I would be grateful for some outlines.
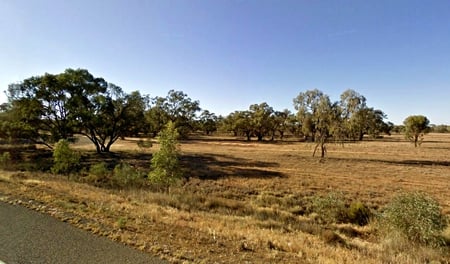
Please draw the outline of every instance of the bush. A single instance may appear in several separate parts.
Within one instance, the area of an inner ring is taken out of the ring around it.
[[[312,202],[312,210],[318,214],[318,219],[323,222],[328,223],[336,223],[345,221],[347,218],[347,211],[344,200],[343,195],[339,193],[335,193],[333,192],[324,197],[316,197]]]
[[[121,163],[115,166],[113,173],[112,180],[113,185],[122,187],[129,186],[135,186],[139,185],[142,178],[141,174],[137,171],[131,166],[125,163]]]
[[[89,169],[89,181],[96,183],[102,183],[109,182],[111,173],[108,168],[106,163],[105,162],[101,162],[99,163],[93,164]]]
[[[61,139],[55,146],[53,152],[53,159],[54,163],[51,169],[52,173],[58,173],[67,174],[71,172],[75,171],[79,164],[80,158],[80,154],[76,152],[71,149],[67,140]]]
[[[167,127],[160,132],[158,141],[160,145],[160,150],[154,153],[151,161],[151,165],[152,171],[149,173],[148,178],[152,183],[161,184],[167,186],[171,185],[177,182],[182,176],[181,170],[179,164],[178,158],[179,154],[178,147],[178,142],[177,140],[178,134],[177,130],[172,122],[168,122]]]
[[[368,224],[371,214],[370,209],[360,202],[353,202],[350,206],[347,212],[347,215],[349,222],[363,226],[367,224]]]
[[[400,234],[410,241],[420,244],[434,246],[439,246],[444,244],[445,242],[441,234],[447,225],[447,221],[446,216],[441,213],[441,209],[437,201],[423,193],[417,192],[405,193],[397,196],[386,206],[380,220],[380,228],[388,234]]]

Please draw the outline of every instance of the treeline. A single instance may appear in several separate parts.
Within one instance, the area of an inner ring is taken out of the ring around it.
[[[138,90],[127,94],[119,87],[91,74],[85,69],[67,69],[64,73],[30,77],[19,83],[9,85],[7,92],[8,102],[1,106],[0,117],[0,138],[8,140],[25,140],[46,145],[50,147],[61,139],[73,139],[75,134],[85,135],[95,145],[97,152],[108,152],[112,144],[121,137],[138,136],[156,136],[170,120],[183,138],[195,131],[202,131],[208,135],[218,130],[238,136],[244,136],[249,140],[255,138],[260,141],[266,139],[282,138],[287,134],[318,143],[323,155],[325,142],[329,140],[362,140],[365,134],[376,137],[384,133],[389,134],[394,127],[392,123],[385,122],[386,115],[380,110],[367,106],[365,97],[352,90],[343,92],[339,101],[331,101],[329,96],[318,90],[310,90],[299,94],[294,100],[295,114],[288,110],[275,110],[266,103],[254,104],[249,106],[248,110],[235,111],[224,117],[218,116],[207,110],[201,109],[199,101],[190,99],[184,92],[171,90],[165,97],[142,95]]]

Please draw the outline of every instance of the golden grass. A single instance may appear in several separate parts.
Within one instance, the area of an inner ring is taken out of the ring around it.
[[[449,254],[427,248],[417,247],[396,241],[396,247],[392,247],[392,241],[379,240],[372,225],[361,227],[345,224],[322,225],[316,222],[314,215],[304,214],[309,199],[333,192],[340,192],[350,201],[360,201],[375,210],[385,205],[395,194],[405,191],[424,191],[439,201],[445,214],[450,215],[450,134],[432,134],[427,136],[421,148],[416,148],[399,136],[392,136],[380,141],[367,141],[342,145],[338,144],[328,144],[327,159],[311,158],[314,145],[310,143],[290,142],[262,143],[204,138],[181,143],[182,163],[189,179],[182,187],[173,187],[169,193],[153,192],[147,189],[106,189],[69,181],[64,177],[43,174],[17,173],[5,172],[0,174],[0,191],[4,200],[17,201],[86,229],[161,256],[174,262],[200,263],[327,263],[420,263],[433,260],[443,262],[448,261]],[[139,149],[134,138],[113,144],[112,151],[119,153],[126,159],[128,152],[140,153],[144,156],[158,148],[157,144],[150,150]],[[75,146],[82,151],[93,150],[89,142],[81,141]],[[143,166],[150,161],[128,161]],[[133,153],[133,159],[140,156]],[[443,234],[448,238],[448,230]]]

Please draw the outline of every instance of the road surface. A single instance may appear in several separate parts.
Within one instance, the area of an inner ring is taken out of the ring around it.
[[[161,264],[167,262],[143,253],[139,251],[107,239],[103,237],[98,237],[86,231],[78,229],[66,223],[57,220],[47,215],[42,214],[23,207],[12,205],[0,201],[0,264],[3,262],[7,264],[17,264],[40,263],[44,264],[87,263],[99,264],[106,263],[140,263]]]

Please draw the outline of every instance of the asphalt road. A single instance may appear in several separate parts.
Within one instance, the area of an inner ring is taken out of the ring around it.
[[[167,262],[145,254],[139,251],[107,239],[103,237],[98,237],[87,232],[73,227],[66,223],[57,220],[47,215],[42,214],[23,207],[7,204],[0,201],[0,263],[13,264],[43,263],[47,264],[84,263],[94,263],[98,264],[107,263],[144,263],[159,264]]]

